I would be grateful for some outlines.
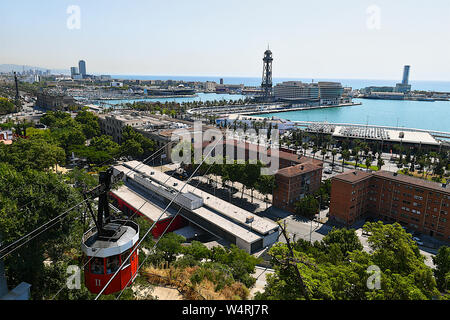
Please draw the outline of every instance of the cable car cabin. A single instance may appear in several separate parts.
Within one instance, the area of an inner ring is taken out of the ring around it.
[[[113,220],[102,227],[100,234],[95,226],[83,235],[82,244],[82,249],[86,256],[89,262],[85,267],[84,274],[86,286],[91,293],[99,293],[112,277],[126,259],[135,246],[139,239],[139,225],[132,221],[118,220]],[[108,286],[103,293],[106,295],[118,292],[125,288],[129,281],[137,276],[138,260],[137,249],[124,266]]]

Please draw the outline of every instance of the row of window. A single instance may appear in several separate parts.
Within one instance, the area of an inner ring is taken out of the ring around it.
[[[90,272],[94,274],[106,274],[111,274],[115,273],[123,262],[128,256],[131,250],[126,250],[123,254],[105,258],[93,258],[90,264]],[[134,260],[134,256],[130,256],[130,260]],[[130,261],[123,267],[125,268],[129,265]],[[106,266],[106,271],[105,269]]]

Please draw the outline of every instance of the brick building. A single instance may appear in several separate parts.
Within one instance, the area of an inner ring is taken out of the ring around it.
[[[359,219],[368,216],[379,218],[387,222],[397,222],[406,227],[428,235],[433,236],[440,240],[450,241],[450,224],[448,215],[450,210],[450,189],[447,185],[385,171],[370,173],[359,171],[353,171],[332,178],[330,209],[330,217],[348,226],[352,224]]]
[[[295,210],[295,203],[301,199],[306,195],[316,192],[320,187],[322,175],[322,165],[310,161],[280,169],[275,175],[275,179],[276,187],[273,194],[273,206],[289,211],[294,212]],[[306,160],[307,158],[303,157],[302,159]]]

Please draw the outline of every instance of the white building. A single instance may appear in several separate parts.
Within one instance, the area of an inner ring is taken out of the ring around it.
[[[287,99],[291,100],[296,99],[319,99],[319,89],[318,84],[315,83],[307,84],[300,81],[288,81],[276,85],[274,88],[274,95],[276,99]]]
[[[206,81],[205,84],[205,89],[206,91],[210,91],[212,92],[216,90],[217,83],[212,81]]]
[[[123,83],[122,82],[118,82],[114,81],[110,83],[110,86],[113,87],[123,87]]]

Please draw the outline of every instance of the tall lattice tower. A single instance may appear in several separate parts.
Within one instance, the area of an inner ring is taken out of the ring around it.
[[[263,61],[264,62],[263,67],[263,71],[262,82],[261,86],[263,91],[263,97],[264,101],[269,101],[272,95],[272,63],[273,59],[272,57],[272,53],[269,49],[269,48],[265,51]]]

